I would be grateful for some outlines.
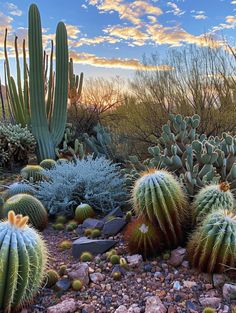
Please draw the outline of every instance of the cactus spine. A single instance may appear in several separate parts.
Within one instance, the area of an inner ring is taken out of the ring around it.
[[[8,214],[8,221],[0,223],[0,287],[0,310],[7,313],[20,308],[32,300],[32,299],[40,287],[43,280],[47,261],[47,253],[45,245],[39,234],[33,229],[27,226],[28,217],[22,217],[22,215],[16,215],[12,210]]]
[[[171,173],[161,170],[151,169],[146,172],[137,180],[133,189],[133,205],[135,210],[138,215],[143,214],[152,222],[156,222],[161,231],[166,239],[167,245],[171,246],[175,246],[182,242],[183,236],[182,225],[185,219],[185,207],[186,203],[185,196],[180,185]]]
[[[31,110],[31,120],[32,132],[36,139],[38,144],[38,159],[41,160],[49,158],[55,159],[55,149],[62,139],[66,125],[67,111],[68,77],[68,52],[67,33],[64,23],[60,22],[57,27],[56,34],[56,73],[55,92],[54,103],[51,117],[48,122],[45,107],[46,107],[44,89],[43,53],[42,40],[42,32],[40,15],[36,4],[31,4],[29,11],[29,26],[28,30],[29,44],[29,59],[30,61],[29,76]]]
[[[236,250],[236,215],[228,211],[219,210],[208,215],[201,226],[199,226],[190,239],[187,249],[190,261],[193,267],[194,267],[201,271],[211,273],[216,272],[221,273],[228,268],[235,266]]]

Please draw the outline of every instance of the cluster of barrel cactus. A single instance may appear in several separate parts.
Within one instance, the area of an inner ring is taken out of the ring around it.
[[[184,185],[188,195],[192,196],[198,192],[204,186],[211,183],[217,183],[220,181],[226,181],[230,182],[232,190],[236,185],[236,151],[236,138],[229,134],[223,133],[221,137],[205,136],[207,135],[197,133],[197,129],[200,124],[200,117],[197,115],[185,118],[180,115],[176,115],[170,114],[169,120],[167,124],[163,125],[162,129],[163,131],[161,136],[157,141],[157,145],[148,149],[148,151],[151,157],[141,162],[137,156],[129,156],[129,168],[124,170],[126,178],[127,185],[132,185],[134,181],[138,178],[140,172],[153,167],[163,168],[175,173]]]

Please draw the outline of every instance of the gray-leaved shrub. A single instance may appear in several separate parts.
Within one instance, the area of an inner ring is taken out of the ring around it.
[[[80,160],[78,159],[74,162],[64,162],[45,172],[48,179],[39,183],[36,193],[36,197],[41,200],[48,210],[49,214],[61,214],[72,215],[75,207],[82,202],[86,202],[94,208],[104,212],[108,212],[114,208],[123,204],[126,199],[126,190],[124,186],[124,181],[120,173],[119,165],[113,163],[103,157],[93,158],[93,156],[89,156],[85,159]]]

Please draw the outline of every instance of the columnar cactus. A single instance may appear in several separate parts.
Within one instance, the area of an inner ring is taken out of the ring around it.
[[[12,210],[8,214],[8,221],[2,222],[0,224],[0,305],[0,311],[8,313],[20,308],[31,301],[37,292],[43,282],[45,270],[47,262],[47,250],[44,242],[38,233],[27,225],[28,217],[22,217],[22,215],[16,215]]]
[[[128,244],[128,248],[131,253],[137,253],[142,254],[145,259],[150,256],[158,255],[156,254],[161,250],[161,245],[163,242],[160,231],[158,235],[157,228],[154,223],[150,221],[142,215],[128,224],[125,233],[125,239]]]
[[[64,23],[60,22],[57,27],[56,34],[56,67],[55,96],[51,114],[47,119],[46,109],[44,83],[43,58],[42,33],[40,14],[36,5],[32,4],[29,10],[29,25],[28,29],[29,47],[29,62],[30,60],[29,73],[30,99],[31,113],[31,122],[32,132],[37,141],[38,147],[38,159],[41,160],[49,158],[55,159],[55,149],[62,140],[66,124],[67,114],[68,77],[68,52],[67,33]]]
[[[193,203],[193,213],[194,221],[200,222],[208,213],[211,213],[211,211],[215,211],[219,209],[226,209],[233,210],[234,203],[234,199],[233,195],[229,189],[230,187],[228,183],[223,183],[215,185],[210,185],[206,187],[201,189],[199,193],[197,194]]]
[[[42,180],[43,178],[43,171],[44,169],[39,165],[27,165],[22,169],[20,173],[22,178],[31,182],[37,182]]]
[[[30,195],[24,194],[17,194],[8,199],[4,204],[2,211],[2,214],[1,214],[3,218],[7,217],[9,211],[13,210],[16,214],[28,215],[30,223],[37,229],[39,230],[43,230],[47,225],[48,221],[48,217],[46,209],[44,207],[40,201],[34,197]]]
[[[229,211],[219,210],[208,215],[201,226],[199,226],[190,239],[187,248],[190,261],[193,267],[194,267],[201,271],[211,273],[215,272],[220,273],[224,272],[228,267],[235,267],[236,253],[236,215]]]
[[[167,245],[171,246],[175,246],[179,244],[183,238],[183,224],[185,221],[185,214],[186,198],[180,185],[173,175],[166,171],[162,170],[151,169],[146,172],[137,180],[133,189],[133,205],[135,210],[138,215],[143,214],[152,222],[156,222],[161,231],[164,235]]]

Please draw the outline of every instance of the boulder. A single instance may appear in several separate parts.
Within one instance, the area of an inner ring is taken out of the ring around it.
[[[119,217],[123,217],[124,215],[124,214],[120,207],[118,207],[114,209],[110,212],[109,212],[105,218],[106,221],[106,218],[110,216]]]
[[[200,298],[199,300],[200,304],[204,307],[209,307],[207,306],[215,308],[218,309],[221,303],[221,298],[217,297],[207,297],[205,298]]]
[[[117,217],[109,221],[105,222],[102,232],[103,235],[106,236],[114,236],[120,232],[126,224],[126,222],[123,218]]]
[[[89,267],[87,263],[83,262],[84,263],[79,263],[76,269],[68,273],[69,278],[72,280],[79,279],[82,283],[84,285],[88,285],[89,283]]]
[[[104,225],[104,221],[92,218],[88,218],[83,222],[82,226],[84,229],[89,228],[96,228],[101,230],[102,229]]]
[[[223,295],[224,299],[228,301],[235,300],[236,300],[236,285],[234,284],[225,283],[223,287]]]

